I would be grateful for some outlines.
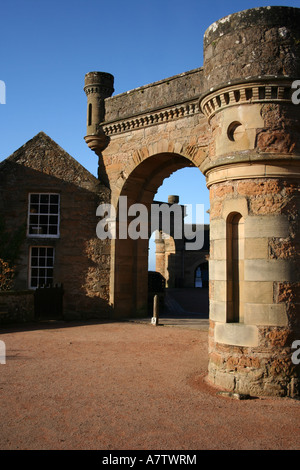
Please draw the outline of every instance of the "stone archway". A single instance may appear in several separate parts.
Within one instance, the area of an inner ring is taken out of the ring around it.
[[[294,364],[292,357],[293,340],[298,340],[300,333],[299,306],[299,169],[300,153],[299,104],[294,95],[300,73],[300,38],[299,33],[300,9],[288,7],[262,7],[235,13],[211,25],[204,34],[204,67],[200,68],[131,91],[111,98],[113,76],[99,72],[87,73],[85,84],[89,113],[86,141],[99,157],[99,179],[111,189],[112,204],[117,205],[120,195],[128,195],[130,201],[150,204],[160,181],[173,171],[188,164],[198,167],[205,175],[210,194],[210,285],[209,380],[218,387],[253,395],[297,395],[300,389],[300,364]],[[143,244],[115,240],[112,244],[112,276],[110,290],[117,309],[124,315],[142,307],[144,251]],[[240,315],[226,315],[230,311],[238,308]],[[231,260],[233,250],[240,250],[240,254]],[[127,267],[128,277],[122,276],[122,268]],[[234,214],[240,214],[239,219],[234,219]],[[234,235],[228,243],[232,230]]]
[[[151,234],[151,224],[149,219],[149,238],[133,240],[129,238],[125,239],[116,238],[112,243],[111,283],[110,287],[111,301],[118,316],[138,315],[146,313],[147,301],[148,269],[148,245]],[[149,216],[151,215],[151,205],[158,188],[162,183],[164,179],[179,169],[189,166],[194,166],[188,158],[171,152],[167,153],[165,152],[149,157],[136,166],[127,178],[119,194],[119,198],[126,196],[128,207],[134,204],[142,204],[147,208]],[[116,200],[116,196],[114,193],[111,200]],[[117,228],[121,220],[117,219]],[[199,190],[199,199],[200,201],[201,195]],[[130,218],[128,222],[130,225]]]

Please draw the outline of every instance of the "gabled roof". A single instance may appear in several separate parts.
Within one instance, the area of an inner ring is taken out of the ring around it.
[[[6,167],[8,163],[12,163],[22,165],[55,177],[82,187],[93,185],[99,185],[99,180],[63,149],[44,132],[40,132],[3,161],[0,164],[0,172]]]

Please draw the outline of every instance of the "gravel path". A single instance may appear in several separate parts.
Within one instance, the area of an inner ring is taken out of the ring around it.
[[[0,338],[6,344],[6,364],[0,364],[0,394],[1,398],[0,449],[43,450],[66,449],[133,450],[294,449],[300,449],[300,432],[299,423],[300,401],[289,399],[262,399],[240,400],[219,396],[216,390],[208,386],[204,380],[207,369],[207,331],[124,322],[118,323],[75,324],[61,322],[17,329],[9,328],[0,330]]]

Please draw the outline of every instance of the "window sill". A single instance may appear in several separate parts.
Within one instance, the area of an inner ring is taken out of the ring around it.
[[[27,234],[27,238],[34,239],[38,238],[49,239],[47,238],[55,239],[59,239],[60,237],[60,235],[56,235],[34,234]]]

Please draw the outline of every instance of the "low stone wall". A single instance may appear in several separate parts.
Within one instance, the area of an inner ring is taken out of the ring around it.
[[[25,290],[23,291],[6,291],[0,292],[0,325],[6,324],[13,323],[25,322],[34,320],[34,291]]]

